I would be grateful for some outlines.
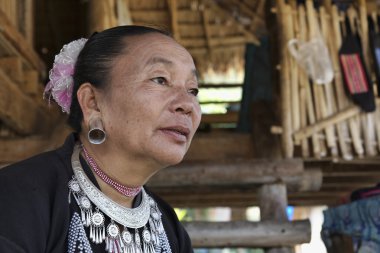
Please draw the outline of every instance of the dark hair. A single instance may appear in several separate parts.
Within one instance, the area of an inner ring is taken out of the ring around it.
[[[95,33],[89,38],[84,47],[79,54],[75,67],[74,76],[73,74],[74,83],[70,113],[68,119],[68,123],[78,134],[81,130],[81,123],[83,119],[83,114],[77,98],[77,91],[82,84],[88,82],[98,89],[103,89],[107,87],[109,79],[109,74],[113,65],[112,64],[113,60],[122,54],[125,50],[128,44],[126,38],[128,37],[153,33],[159,33],[171,37],[170,34],[164,31],[149,27],[141,26],[119,26],[105,30],[99,33]]]

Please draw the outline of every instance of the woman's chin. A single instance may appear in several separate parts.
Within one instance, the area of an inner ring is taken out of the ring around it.
[[[174,153],[168,153],[164,155],[160,156],[160,158],[158,159],[163,166],[166,167],[175,165],[179,163],[183,160],[185,154],[181,152],[176,152]]]

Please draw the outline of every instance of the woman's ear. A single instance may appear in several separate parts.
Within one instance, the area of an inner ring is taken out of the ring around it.
[[[95,117],[100,117],[100,112],[96,95],[95,89],[89,82],[82,84],[79,88],[77,92],[77,98],[83,114],[83,122],[86,127],[87,127],[90,120],[91,119]]]

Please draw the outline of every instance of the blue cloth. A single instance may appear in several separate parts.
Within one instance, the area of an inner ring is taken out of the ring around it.
[[[355,252],[364,253],[380,252],[380,196],[376,196],[374,197],[368,198],[356,201],[351,203],[328,209],[323,212],[324,216],[324,222],[322,226],[322,233],[321,231],[322,238],[327,248],[331,247],[332,243],[330,237],[334,234],[344,234],[352,237]]]

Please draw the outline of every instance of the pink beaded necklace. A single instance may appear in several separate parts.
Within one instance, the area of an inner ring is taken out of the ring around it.
[[[112,179],[101,170],[98,166],[95,161],[89,154],[85,147],[82,145],[86,161],[90,166],[97,176],[98,176],[106,183],[123,195],[129,197],[133,197],[137,195],[141,190],[142,188],[141,186],[135,187],[128,187],[121,184],[117,182]]]

